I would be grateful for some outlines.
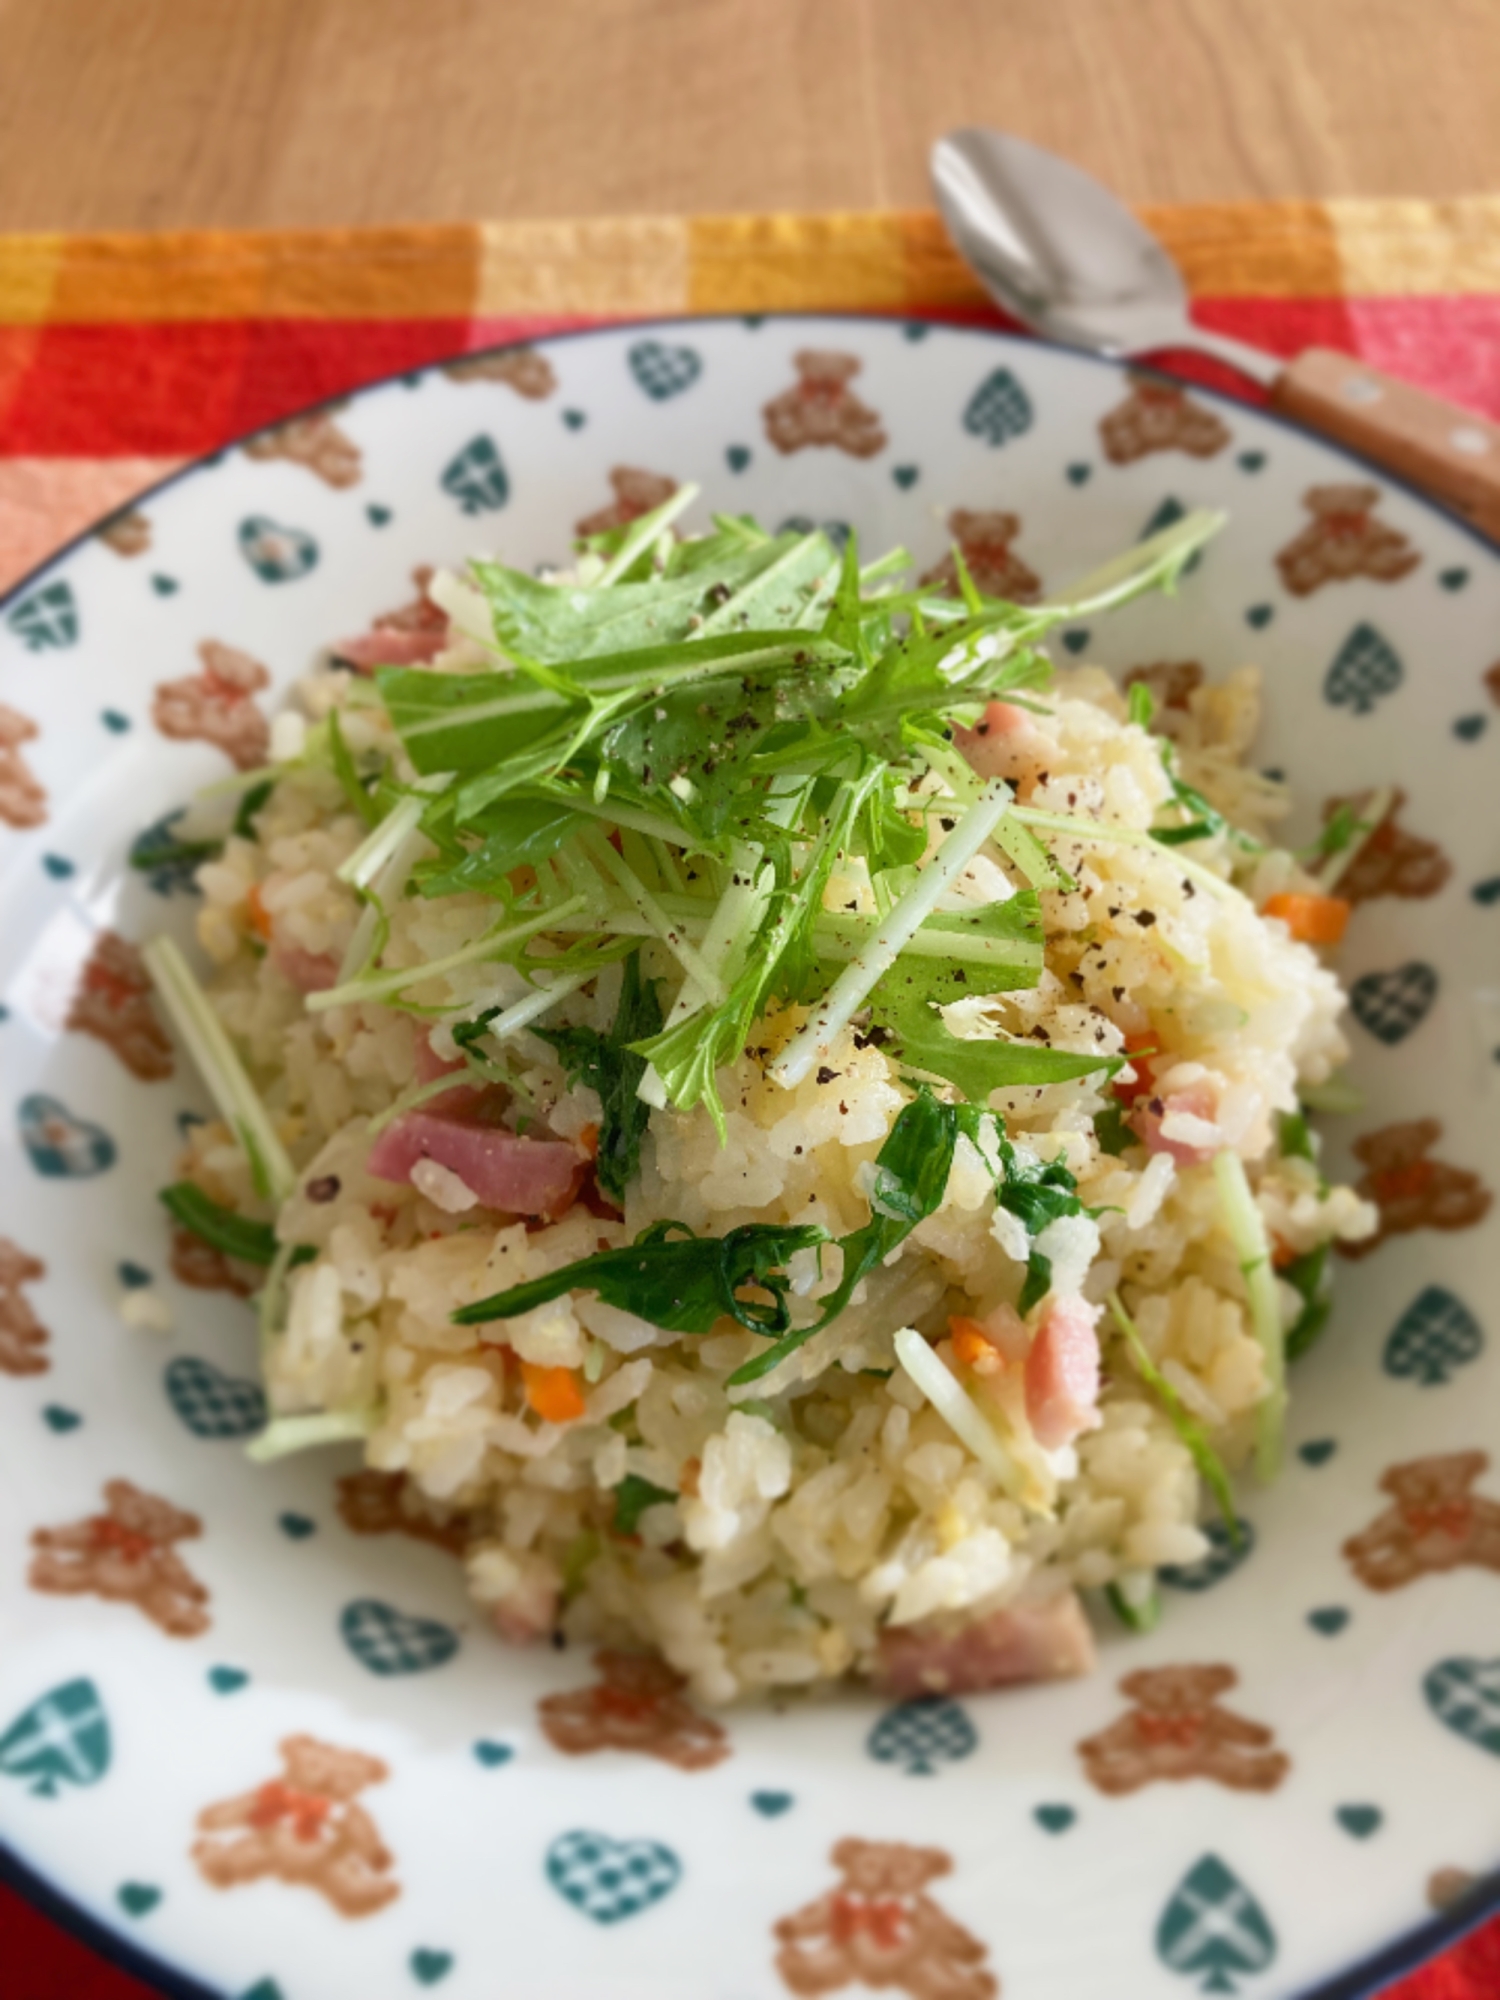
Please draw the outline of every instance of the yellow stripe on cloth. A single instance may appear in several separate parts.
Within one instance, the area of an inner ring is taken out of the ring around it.
[[[983,296],[930,211],[876,211],[803,216],[761,215],[489,222],[347,230],[0,236],[0,325],[147,323],[260,318],[386,319],[464,318],[512,313],[623,315],[700,311],[891,310],[978,305]],[[1500,295],[1500,196],[1441,201],[1278,202],[1155,207],[1141,213],[1182,266],[1194,293],[1225,298]]]

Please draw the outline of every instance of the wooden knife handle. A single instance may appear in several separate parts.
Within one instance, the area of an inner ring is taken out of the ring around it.
[[[1461,512],[1478,530],[1500,543],[1500,425],[1375,370],[1347,355],[1316,348],[1307,350],[1290,364],[1271,391],[1272,408],[1357,450]]]

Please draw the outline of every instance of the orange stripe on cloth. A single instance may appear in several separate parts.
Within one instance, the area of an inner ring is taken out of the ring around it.
[[[74,236],[0,236],[0,323],[110,324],[276,318],[467,318],[478,305],[482,237],[478,225],[464,224],[374,229],[268,232],[171,232]]]
[[[763,215],[487,222],[355,230],[0,236],[0,326],[254,319],[454,319],[524,313],[574,315],[815,309],[898,311],[923,307],[970,308],[982,296],[930,211],[880,211],[807,216]],[[1150,208],[1142,214],[1181,264],[1195,293],[1223,298],[1474,296],[1500,292],[1500,196],[1439,202],[1364,201],[1215,204]]]

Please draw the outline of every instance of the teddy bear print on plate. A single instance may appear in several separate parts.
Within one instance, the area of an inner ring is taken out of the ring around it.
[[[959,2000],[1346,1993],[1352,1967],[1435,1940],[1497,1892],[1500,1659],[1493,1444],[1500,1404],[1496,1298],[1500,867],[1493,808],[1500,699],[1500,559],[1461,528],[1364,466],[1227,400],[1023,342],[929,325],[765,318],[598,331],[460,359],[286,422],[132,505],[0,605],[0,1052],[6,1209],[0,1225],[0,1621],[0,1841],[10,1862],[189,1988],[265,2000],[543,1992],[562,2000],[775,2000],[823,1992]],[[1231,516],[1178,595],[1060,633],[1058,661],[1096,660],[1153,689],[1166,732],[1199,688],[1253,657],[1270,691],[1257,761],[1291,779],[1304,844],[1351,799],[1385,803],[1338,890],[1355,908],[1343,954],[1359,1107],[1323,1121],[1329,1164],[1379,1207],[1379,1239],[1339,1265],[1334,1319],[1292,1378],[1292,1438],[1280,1482],[1241,1490],[1246,1532],[1168,1578],[1159,1628],[1139,1637],[1099,1617],[1102,1666],[1092,1679],[950,1701],[838,1700],[710,1715],[660,1665],[610,1651],[503,1651],[466,1601],[457,1542],[346,1446],[256,1468],[242,1450],[264,1420],[250,1295],[261,1274],[181,1233],[154,1200],[205,1101],[143,983],[138,947],[164,926],[188,938],[197,912],[173,817],[200,785],[252,772],[275,750],[282,696],[319,652],[427,660],[441,635],[424,591],[433,567],[492,549],[524,568],[566,560],[573,537],[635,519],[691,478],[711,508],[911,549],[916,574],[952,588],[954,541],[982,586],[1030,603],[1199,504]]]

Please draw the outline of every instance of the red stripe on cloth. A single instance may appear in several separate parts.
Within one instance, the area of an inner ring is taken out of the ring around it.
[[[0,329],[0,455],[34,457],[186,456],[211,451],[242,432],[276,421],[310,403],[334,397],[380,378],[490,345],[602,322],[575,316],[368,321],[258,320]],[[1204,299],[1196,305],[1204,324],[1285,356],[1316,343],[1359,352],[1373,364],[1456,397],[1468,406],[1500,417],[1500,297],[1460,299]],[[1001,316],[985,308],[947,308],[933,315],[951,324],[1003,325]],[[1200,379],[1230,382],[1207,366]]]

